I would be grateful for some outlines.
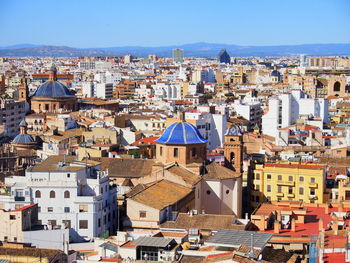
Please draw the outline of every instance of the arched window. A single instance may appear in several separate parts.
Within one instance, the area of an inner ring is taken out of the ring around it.
[[[341,85],[339,81],[337,81],[334,83],[333,90],[333,91],[337,92],[340,91],[340,87]]]
[[[64,192],[64,198],[70,198],[70,192],[68,190]]]
[[[35,198],[41,198],[41,193],[38,189],[35,193]]]
[[[198,154],[196,152],[196,148],[192,148],[192,157],[194,157]]]
[[[236,153],[232,152],[230,154],[230,160],[232,164],[235,164],[235,154]]]
[[[55,191],[51,190],[53,191],[50,191],[50,198],[55,198]]]

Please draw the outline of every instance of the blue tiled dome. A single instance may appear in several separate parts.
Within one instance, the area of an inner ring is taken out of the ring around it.
[[[186,122],[175,122],[167,128],[159,139],[155,140],[155,142],[159,143],[172,144],[191,144],[206,143],[207,141],[201,135],[196,127],[190,123]]]
[[[66,128],[67,130],[76,129],[80,127],[78,123],[74,120],[70,120],[68,123]]]
[[[233,126],[228,129],[227,130],[225,135],[228,136],[239,136],[243,135],[244,132],[243,132],[241,127],[239,126]]]
[[[58,81],[47,81],[40,86],[38,88],[34,94],[33,97],[71,97],[73,96],[65,85]]]
[[[33,137],[27,134],[20,134],[18,135],[14,138],[13,143],[30,143],[34,142],[34,139],[32,138]]]
[[[28,126],[27,122],[23,119],[20,123],[19,126],[22,127],[20,126],[24,127],[27,127]]]

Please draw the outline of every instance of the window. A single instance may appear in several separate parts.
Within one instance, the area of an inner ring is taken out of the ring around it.
[[[41,193],[38,189],[35,193],[35,198],[41,198]]]
[[[48,224],[54,226],[56,226],[57,225],[56,220],[48,220]]]
[[[62,220],[62,224],[66,227],[64,228],[71,228],[71,220]]]
[[[14,237],[14,242],[17,242],[17,237]]]
[[[70,178],[70,173],[68,173],[67,176],[67,178]]]
[[[292,182],[293,180],[293,176],[289,176],[289,181]]]
[[[226,194],[229,194],[230,191],[228,190],[226,190]]]
[[[174,148],[174,154],[173,152],[174,157],[178,157],[178,148]]]
[[[67,189],[64,193],[64,198],[70,198],[70,193]]]
[[[334,84],[333,88],[334,89],[332,90],[336,92],[341,90],[340,89],[341,85],[339,81],[336,81]]]
[[[310,181],[311,183],[315,183],[315,178],[313,177],[311,177]]]
[[[79,229],[88,229],[88,220],[79,220]]]
[[[208,190],[206,191],[207,195],[210,195],[212,193],[210,192],[212,191]]]
[[[278,185],[278,191],[276,192],[281,193],[282,193],[282,186]]]
[[[47,210],[49,212],[53,212],[53,207],[48,207]]]
[[[192,148],[192,157],[195,157],[196,155],[196,148]]]
[[[278,175],[278,181],[282,181],[282,175]]]
[[[4,236],[4,241],[7,242],[8,240],[8,236]]]
[[[271,179],[271,174],[267,174],[267,179]]]
[[[256,184],[258,185],[255,185],[255,189],[256,191],[260,191],[260,185]]]
[[[50,198],[55,198],[55,191],[50,191]]]
[[[299,190],[299,195],[304,195],[304,188],[300,187]]]
[[[163,147],[161,145],[160,150],[160,156],[164,155],[163,154]]]
[[[101,187],[100,190],[101,194],[103,194],[103,187]]]
[[[70,207],[64,207],[64,211],[65,213],[69,213],[70,211]]]
[[[271,185],[267,185],[267,192],[271,192]]]
[[[315,195],[315,190],[316,189],[312,188],[310,190],[310,195]]]
[[[16,216],[14,215],[10,215],[10,220],[15,220],[16,218]]]
[[[254,201],[259,202],[260,202],[260,197],[258,196],[256,196],[256,200]]]
[[[299,181],[302,182],[304,181],[304,177],[300,176],[302,177],[299,177]]]
[[[101,227],[101,220],[102,219],[98,218],[98,227]]]
[[[293,187],[290,186],[288,189],[288,194],[293,194]]]
[[[79,212],[88,212],[88,205],[79,205]]]
[[[139,217],[142,218],[146,218],[146,211],[139,211]]]
[[[260,180],[260,175],[261,174],[257,173],[256,172],[255,177],[256,180]]]

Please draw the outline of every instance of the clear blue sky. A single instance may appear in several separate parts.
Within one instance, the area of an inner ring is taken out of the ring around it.
[[[65,45],[75,47],[106,47],[132,45],[145,46],[158,46],[199,42],[204,42],[247,45],[270,45],[320,43],[350,43],[350,0],[203,0],[27,0],[0,0],[0,46],[26,43],[52,45]]]

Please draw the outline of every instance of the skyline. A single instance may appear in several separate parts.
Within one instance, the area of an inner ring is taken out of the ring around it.
[[[346,14],[350,7],[350,2],[342,0],[336,1],[319,1],[316,7],[311,2],[295,1],[288,4],[277,1],[270,1],[262,3],[260,1],[234,2],[225,0],[211,5],[207,2],[201,5],[196,1],[189,2],[181,1],[166,3],[154,0],[151,4],[136,0],[133,4],[109,0],[98,3],[94,1],[73,1],[47,2],[42,0],[30,1],[16,0],[12,1],[4,0],[0,4],[4,14],[0,17],[0,32],[4,37],[0,39],[0,47],[26,43],[41,45],[68,46],[78,48],[97,48],[131,46],[141,46],[152,47],[184,44],[201,42],[231,44],[249,46],[264,46],[341,43],[350,43],[350,20]]]

